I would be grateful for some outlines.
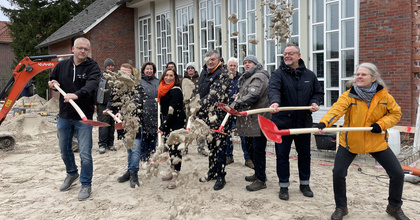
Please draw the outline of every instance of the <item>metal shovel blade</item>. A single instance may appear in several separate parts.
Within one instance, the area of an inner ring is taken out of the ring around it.
[[[81,120],[83,121],[79,121],[82,123],[93,126],[98,127],[105,127],[110,126],[109,124],[102,122],[96,121],[85,119]]]
[[[115,124],[114,125],[115,129],[118,130],[124,129],[124,127],[122,123],[117,123]]]
[[[215,104],[215,105],[228,113],[232,115],[239,116],[241,116],[240,112],[239,112],[229,106],[229,105],[222,103],[219,102]]]
[[[268,139],[277,143],[282,143],[282,135],[287,135],[291,133],[286,131],[288,131],[288,129],[282,130],[280,131],[274,123],[268,119],[260,115],[258,115],[258,122],[261,129],[263,133]]]

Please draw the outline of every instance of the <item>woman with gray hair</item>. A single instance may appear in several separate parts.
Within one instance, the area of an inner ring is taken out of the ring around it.
[[[385,88],[385,84],[381,78],[377,67],[371,63],[362,63],[357,67],[355,77],[355,82],[352,87],[341,95],[337,101],[322,118],[317,126],[320,134],[324,133],[321,129],[331,126],[344,115],[344,127],[372,127],[372,131],[349,131],[340,133],[340,145],[337,151],[334,163],[333,174],[333,186],[336,208],[331,217],[332,220],[339,220],[348,214],[346,191],[346,178],[348,168],[358,153],[361,154],[369,153],[380,163],[387,173],[390,179],[389,184],[389,188],[388,205],[386,209],[387,213],[397,219],[408,219],[403,212],[401,208],[402,204],[402,196],[404,180],[404,174],[401,166],[398,160],[388,145],[388,134],[387,129],[392,127],[399,122],[402,114],[401,109],[394,99]]]

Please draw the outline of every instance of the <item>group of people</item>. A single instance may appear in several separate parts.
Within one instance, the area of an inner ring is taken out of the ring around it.
[[[197,82],[195,93],[199,95],[201,108],[192,116],[204,121],[211,128],[217,130],[227,113],[215,106],[215,102],[228,103],[236,110],[243,111],[267,107],[273,108],[272,112],[261,114],[273,121],[279,129],[302,128],[312,127],[313,123],[311,113],[319,110],[324,97],[323,90],[313,72],[306,68],[301,56],[299,47],[295,45],[287,45],[284,50],[284,57],[279,68],[270,74],[264,68],[255,56],[247,55],[243,62],[245,73],[237,73],[238,61],[234,58],[229,59],[226,67],[217,51],[211,50],[205,54],[205,64],[199,75],[195,69],[194,64],[187,64],[186,78]],[[346,181],[347,169],[358,153],[370,153],[385,169],[390,178],[388,205],[386,212],[397,219],[408,219],[401,209],[404,175],[397,159],[388,146],[386,130],[400,121],[401,110],[393,97],[389,94],[376,66],[370,63],[363,63],[356,68],[355,81],[349,90],[343,93],[323,117],[318,125],[319,133],[323,133],[323,129],[332,126],[340,117],[345,116],[344,127],[372,127],[372,131],[354,131],[342,132],[333,170],[333,181],[336,209],[330,219],[341,219],[348,214],[346,194]],[[59,190],[68,190],[79,177],[78,170],[71,147],[73,132],[77,133],[81,164],[80,181],[82,186],[77,199],[86,200],[90,196],[93,167],[91,151],[92,147],[92,126],[80,123],[78,114],[69,103],[70,99],[74,100],[85,113],[88,119],[93,118],[97,87],[106,88],[106,84],[100,84],[101,73],[97,63],[87,56],[91,48],[89,40],[85,38],[77,38],[72,49],[73,57],[58,64],[52,72],[49,83],[50,88],[54,89],[55,84],[60,86],[67,94],[60,97],[60,109],[57,130],[61,155],[66,168],[67,176]],[[156,66],[151,62],[145,62],[141,69],[141,94],[145,96],[142,105],[142,123],[136,143],[137,148],[151,152],[156,146],[156,134],[168,135],[175,130],[185,128],[186,116],[181,80],[176,71],[176,65],[165,69],[160,79],[155,78]],[[252,184],[246,186],[247,191],[256,191],[266,188],[266,155],[265,151],[267,140],[258,125],[258,115],[249,115],[230,121],[227,131],[239,135],[243,141],[244,158],[252,160],[254,173],[244,178]],[[310,187],[310,134],[284,136],[281,144],[275,143],[277,175],[279,179],[279,199],[289,200],[290,174],[289,155],[293,141],[298,154],[299,186],[303,196],[311,197],[315,196]],[[206,176],[199,178],[200,183],[215,180],[214,190],[223,189],[226,183],[226,166],[232,157],[228,149],[229,138],[215,131],[207,139],[209,168]],[[175,189],[181,168],[182,155],[178,144],[169,146],[169,153],[171,161],[171,171],[161,179],[169,182],[168,188]],[[128,146],[128,170],[118,181],[135,181],[131,186],[135,188],[139,162],[142,154],[134,146]],[[309,110],[280,111],[282,106],[311,106]],[[113,149],[112,138],[108,140],[100,139],[100,148]],[[162,123],[158,128],[155,108],[158,102],[161,106]],[[154,122],[149,127],[145,125],[149,119]],[[105,108],[97,105],[97,112]],[[107,133],[113,133],[110,127]]]

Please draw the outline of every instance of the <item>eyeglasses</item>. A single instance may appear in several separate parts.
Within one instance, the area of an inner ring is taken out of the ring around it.
[[[90,49],[82,47],[74,47],[77,48],[79,50],[83,50],[88,52]]]
[[[292,56],[296,54],[298,54],[298,52],[284,52],[284,56],[288,56],[288,55]]]
[[[196,68],[190,67],[186,68],[189,69],[194,69]]]

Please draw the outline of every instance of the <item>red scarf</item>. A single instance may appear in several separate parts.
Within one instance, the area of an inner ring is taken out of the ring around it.
[[[160,98],[162,97],[174,86],[175,82],[175,81],[170,84],[166,84],[163,79],[160,83],[159,87],[158,88],[158,102],[160,102]]]

